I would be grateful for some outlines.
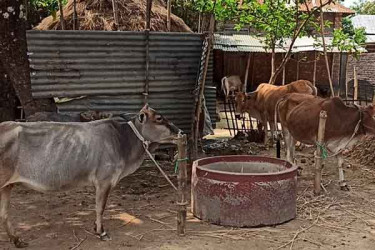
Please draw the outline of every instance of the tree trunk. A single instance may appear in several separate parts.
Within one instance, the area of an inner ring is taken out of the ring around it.
[[[34,100],[31,94],[31,90],[29,66],[29,62],[27,56],[26,31],[26,24],[24,12],[25,8],[21,3],[21,1],[11,0],[0,0],[0,10],[2,13],[0,16],[0,62],[3,66],[3,69],[9,78],[14,90],[24,109],[26,116],[28,116],[38,111],[51,111],[56,110],[55,105],[52,101],[47,99],[41,100]]]
[[[330,69],[329,65],[327,52],[326,47],[324,33],[324,23],[323,14],[323,10],[321,10],[320,13],[320,23],[321,33],[323,48],[325,59],[325,61],[327,72],[329,82],[331,91],[331,96],[334,97],[334,93],[333,84],[331,76]],[[320,4],[322,5],[322,1],[320,0]]]
[[[275,48],[274,46],[276,45],[273,45],[272,49],[272,53],[271,57],[272,55],[271,62],[271,76],[275,74],[275,56],[276,56],[275,52]]]

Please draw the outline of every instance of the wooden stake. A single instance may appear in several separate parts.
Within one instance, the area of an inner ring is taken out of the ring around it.
[[[197,29],[198,33],[201,33],[202,17],[202,12],[199,12],[198,24],[198,28]]]
[[[322,150],[324,146],[325,127],[327,118],[327,112],[322,110],[320,113],[320,117],[318,131],[318,135],[317,148],[315,158],[315,174],[314,189],[314,193],[315,195],[319,195],[321,191],[321,187],[322,169],[322,164],[323,160],[322,155]]]
[[[286,68],[285,70],[286,65],[286,63],[283,67],[282,78],[282,85],[285,85],[286,79]]]
[[[187,148],[186,150],[187,142],[186,135],[179,135],[177,142],[178,152],[178,158],[177,162],[178,166],[178,174],[177,207],[177,235],[181,236],[185,235],[186,230],[186,226],[187,204],[188,204],[187,199],[188,195],[187,184]]]
[[[65,30],[65,25],[64,16],[63,9],[62,0],[57,1],[59,2],[60,19],[60,23],[62,31],[63,30]]]
[[[358,104],[358,91],[359,89],[357,76],[356,67],[354,64],[353,75],[354,73],[354,94],[353,99],[355,104]]]
[[[116,30],[118,30],[119,24],[118,16],[118,12],[117,1],[116,0],[112,0],[113,13],[115,26]]]
[[[167,5],[167,29],[169,33],[171,30],[171,4],[172,0],[168,0]]]
[[[375,106],[375,89],[373,92],[372,103],[372,105]]]
[[[249,71],[251,58],[251,53],[248,53],[248,57],[246,69],[245,76],[245,78],[242,91],[246,93],[247,91],[247,84]]]

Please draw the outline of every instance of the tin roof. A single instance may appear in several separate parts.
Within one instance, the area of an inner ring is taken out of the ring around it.
[[[265,49],[264,38],[250,35],[228,35],[214,34],[214,49],[229,52],[252,52],[271,53],[271,51]],[[316,40],[311,37],[302,37],[296,39],[293,47],[292,52],[297,53],[297,52],[314,51],[323,51],[321,44],[320,37]],[[276,49],[276,53],[285,53],[289,48],[291,41],[292,40],[288,39],[283,46]],[[330,45],[332,41],[332,37],[326,37],[326,44]],[[333,48],[328,52],[339,52],[337,49]]]
[[[352,21],[352,23],[355,28],[359,28],[361,27],[365,28],[366,34],[371,35],[375,35],[375,24],[374,26],[375,20],[375,15],[356,15],[351,19]]]
[[[356,12],[354,11],[349,8],[348,8],[337,2],[335,3],[333,2],[323,7],[323,11],[328,13],[333,12],[338,13],[353,14]],[[307,7],[308,7],[309,10],[311,10],[315,7],[319,7],[320,5],[320,1],[318,0],[312,0],[308,1],[307,5],[301,4],[299,8],[302,11],[307,11]],[[327,2],[329,0],[322,0],[323,4]]]

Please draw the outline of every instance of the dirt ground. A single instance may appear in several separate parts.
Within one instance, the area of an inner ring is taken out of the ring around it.
[[[105,214],[104,225],[113,240],[102,242],[93,235],[93,224],[95,217],[95,198],[93,188],[86,188],[62,193],[42,194],[17,185],[12,194],[11,218],[20,234],[30,245],[28,249],[155,249],[276,249],[375,249],[375,169],[346,160],[345,174],[351,188],[350,192],[339,190],[337,168],[335,159],[326,160],[324,169],[323,182],[327,192],[316,198],[312,192],[313,150],[308,148],[298,153],[298,163],[303,169],[302,175],[298,179],[297,218],[287,223],[273,227],[241,229],[211,225],[194,218],[191,213],[188,214],[187,235],[183,237],[176,236],[176,216],[175,193],[155,167],[147,160],[135,174],[123,179],[111,194]],[[226,142],[225,149],[211,149],[210,154],[256,154],[274,156],[274,150],[267,150],[254,144]],[[5,232],[1,228],[0,235],[0,249],[15,249],[7,240]],[[172,179],[176,181],[172,162],[162,162],[163,168],[168,172]]]

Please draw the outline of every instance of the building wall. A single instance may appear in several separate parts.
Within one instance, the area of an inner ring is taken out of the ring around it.
[[[318,52],[306,52],[302,53],[294,54],[287,64],[286,66],[285,73],[286,84],[299,79],[305,79],[313,82],[314,58],[317,57],[316,70],[316,84],[325,89],[329,88],[328,74],[327,73],[324,56],[319,54]],[[244,82],[245,76],[248,53],[237,53],[218,51],[214,51],[214,80],[220,90],[220,79],[225,76],[235,75],[239,75]],[[271,54],[263,53],[251,53],[250,67],[249,69],[248,86],[247,91],[253,91],[261,83],[269,82],[268,81],[271,75]],[[328,54],[330,70],[334,69],[332,76],[335,87],[337,87],[339,83],[340,57],[339,54],[332,54]],[[276,54],[276,67],[280,64],[283,56],[282,54]],[[282,74],[281,72],[276,81],[279,86],[282,82]]]
[[[358,80],[364,80],[369,82],[373,85],[375,86],[375,53],[365,53],[360,56],[359,60],[356,60],[353,56],[349,56],[348,60],[347,69],[347,82],[354,79],[353,72],[353,70],[355,64],[356,68]]]

